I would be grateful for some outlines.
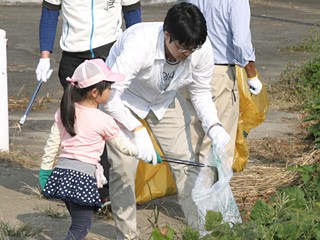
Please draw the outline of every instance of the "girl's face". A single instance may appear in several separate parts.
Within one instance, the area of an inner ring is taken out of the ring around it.
[[[96,101],[98,104],[102,104],[106,103],[109,99],[112,92],[111,86],[110,86],[104,90],[103,91],[102,93],[97,95],[96,100]]]

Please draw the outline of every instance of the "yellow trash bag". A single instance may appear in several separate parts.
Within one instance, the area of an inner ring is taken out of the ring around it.
[[[246,138],[250,131],[252,129],[256,127],[264,121],[266,116],[266,113],[269,107],[269,102],[266,88],[264,84],[261,91],[259,95],[254,95],[249,91],[249,87],[247,81],[247,75],[244,68],[240,68],[239,66],[236,66],[236,76],[238,84],[240,103],[240,110],[236,140],[235,149],[235,154],[233,166],[233,172],[239,172],[243,171],[248,161],[249,156]],[[259,78],[261,80],[260,75]]]
[[[163,162],[154,166],[143,161],[139,161],[139,162],[136,174],[135,185],[136,202],[144,202],[152,200],[158,198],[174,194],[176,193],[176,184],[174,179],[169,165],[167,162]],[[150,129],[146,121],[142,119],[140,120],[147,130],[153,143],[155,150],[162,156],[164,156],[163,152]]]

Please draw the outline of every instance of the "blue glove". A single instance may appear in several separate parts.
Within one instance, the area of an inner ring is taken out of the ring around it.
[[[52,170],[46,170],[40,169],[39,174],[39,182],[42,190],[43,189],[44,189],[45,186],[48,179],[52,172]]]

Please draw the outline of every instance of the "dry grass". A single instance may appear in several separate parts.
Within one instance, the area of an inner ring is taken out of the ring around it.
[[[297,111],[301,110],[302,102],[302,101],[298,96],[295,88],[283,82],[276,82],[276,83],[268,85],[268,95],[270,103],[270,109],[288,111]]]
[[[299,159],[303,157],[305,153],[307,153],[311,151],[312,142],[310,141],[292,137],[291,138],[281,139],[266,137],[266,138],[250,140],[249,138],[248,143],[250,155],[250,159],[266,164],[270,164],[278,166],[282,166],[282,167],[291,165],[295,163],[297,159]]]
[[[9,111],[12,110],[25,110],[27,107],[29,103],[30,99],[29,97],[9,97],[8,100],[8,105]],[[52,98],[48,92],[46,95],[46,96],[38,98],[35,99],[32,105],[32,109],[30,110],[37,111],[47,109],[47,104],[59,101],[60,100],[54,99]]]
[[[62,210],[59,208],[58,207],[54,208],[50,206],[46,208],[42,211],[41,211],[44,215],[54,219],[62,219],[67,217],[68,215],[67,211],[63,210]]]
[[[268,200],[275,192],[277,188],[294,184],[297,180],[297,174],[288,170],[288,166],[311,164],[320,158],[320,150],[313,149],[310,142],[305,140],[296,138],[288,139],[283,139],[266,138],[262,139],[249,141],[250,151],[250,161],[243,172],[235,174],[231,181],[231,186],[240,210],[244,218],[250,213],[250,209],[258,199]]]
[[[26,183],[22,182],[20,182],[24,185],[21,188],[21,190],[28,193],[29,195],[37,197],[38,199],[42,199],[44,198],[42,194],[41,193],[41,189],[37,187],[33,187]]]
[[[94,217],[97,219],[108,221],[108,220],[112,220],[113,218],[113,217],[112,213],[110,209],[106,207],[103,208],[96,211]]]
[[[2,151],[0,151],[0,167],[28,167],[26,168],[38,167],[39,165],[39,163],[34,161],[31,156],[27,154],[17,150],[8,152]]]

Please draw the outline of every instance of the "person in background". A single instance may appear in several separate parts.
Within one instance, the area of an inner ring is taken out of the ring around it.
[[[39,179],[43,189],[42,193],[45,197],[50,198],[61,199],[65,204],[70,214],[72,221],[70,228],[65,239],[75,239],[80,240],[85,238],[91,228],[93,212],[94,208],[101,205],[100,196],[97,189],[102,187],[106,180],[103,174],[103,170],[100,164],[100,156],[107,141],[124,154],[135,157],[140,156],[137,147],[125,138],[120,135],[119,128],[113,118],[98,109],[98,105],[107,102],[111,94],[111,86],[114,82],[118,82],[124,80],[125,76],[117,73],[111,72],[100,58],[85,61],[81,64],[76,69],[72,77],[66,80],[71,83],[65,90],[60,104],[60,108],[55,115],[55,122],[54,127],[58,128],[61,135],[61,150],[57,164],[54,169],[46,169],[46,161],[42,162],[40,171],[50,171],[51,173]]]
[[[66,78],[72,75],[76,68],[87,59],[98,58],[106,58],[112,45],[117,39],[122,32],[122,12],[125,20],[125,24],[127,28],[136,23],[141,22],[141,5],[139,0],[108,0],[80,1],[76,2],[69,0],[44,0],[42,4],[42,9],[39,28],[40,52],[40,58],[36,70],[36,74],[37,80],[45,82],[49,79],[52,72],[50,65],[50,57],[52,53],[55,39],[57,26],[60,13],[62,14],[62,34],[60,38],[60,46],[62,50],[58,73],[61,85],[66,88],[69,84]],[[99,190],[101,198],[105,204],[109,204],[109,186],[108,184]],[[101,163],[105,170],[105,175],[108,179],[109,168],[110,166],[107,159],[107,153],[105,149],[101,157]]]
[[[190,139],[190,117],[185,100],[178,91],[183,87],[188,86],[190,97],[204,130],[215,145],[223,146],[229,141],[229,136],[220,123],[212,97],[210,83],[213,66],[212,48],[207,36],[206,22],[200,10],[194,5],[186,3],[179,3],[170,8],[163,23],[139,23],[126,30],[119,38],[110,50],[106,63],[112,70],[126,75],[126,81],[113,84],[114,91],[109,102],[105,104],[104,109],[109,114],[118,122],[121,130],[129,137],[134,139],[138,148],[150,161],[156,158],[153,146],[146,129],[138,119],[144,119],[148,124],[155,137],[161,146],[165,156],[169,157],[194,161]],[[139,232],[137,228],[135,189],[135,175],[137,164],[129,157],[121,153],[111,145],[107,143],[108,147],[109,160],[111,164],[110,179],[110,191],[112,212],[116,223],[116,240],[131,239],[139,239]],[[187,222],[192,228],[197,228],[199,219],[196,205],[193,201],[191,195],[198,173],[198,169],[191,166],[176,164],[170,164],[177,186],[177,194],[179,202]]]
[[[248,78],[249,91],[253,94],[258,95],[262,88],[262,84],[257,75],[255,64],[255,51],[252,44],[250,28],[250,11],[249,0],[242,1],[240,0],[186,0],[186,2],[196,5],[202,12],[207,22],[208,32],[208,36],[211,42],[214,59],[214,68],[211,83],[213,99],[217,110],[218,116],[222,125],[230,135],[230,140],[226,147],[228,159],[232,164],[234,158],[235,144],[239,114],[239,97],[238,88],[235,71],[235,65],[245,68]],[[188,104],[192,117],[191,127],[193,147],[197,160],[202,161],[208,154],[211,144],[210,139],[201,128],[201,119],[197,118],[193,107],[190,98],[186,96]]]

